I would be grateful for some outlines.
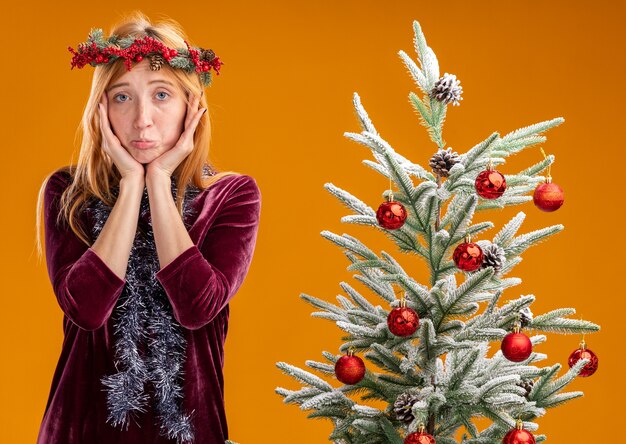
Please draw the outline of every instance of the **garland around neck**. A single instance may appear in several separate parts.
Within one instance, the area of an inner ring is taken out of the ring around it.
[[[191,444],[195,441],[192,420],[194,412],[183,412],[182,405],[186,341],[183,329],[174,318],[171,306],[163,288],[155,276],[160,268],[149,213],[148,189],[144,189],[140,210],[139,227],[130,254],[126,278],[126,284],[112,314],[114,335],[114,364],[111,368],[112,373],[103,377],[101,381],[107,393],[108,424],[127,430],[132,416],[142,415],[149,407],[155,410],[161,433],[179,444]],[[92,230],[93,240],[98,237],[112,209],[96,198],[88,210],[94,223]],[[187,188],[183,205],[184,221],[190,221],[195,214],[191,202],[201,190],[192,185]],[[172,180],[172,195],[175,200],[178,191],[175,180]],[[147,383],[150,387],[154,399],[145,391]]]

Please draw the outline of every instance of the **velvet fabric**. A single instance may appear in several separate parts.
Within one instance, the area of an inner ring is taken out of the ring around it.
[[[175,318],[183,328],[187,344],[184,372],[184,411],[193,412],[194,444],[222,444],[229,438],[225,413],[223,383],[224,345],[228,328],[229,302],[244,281],[254,253],[260,215],[261,197],[256,181],[248,175],[225,176],[193,198],[194,220],[186,221],[193,244],[155,275],[168,296]],[[137,415],[125,431],[106,423],[107,414],[106,396],[101,383],[101,377],[114,373],[114,342],[112,313],[127,280],[117,276],[96,253],[76,236],[67,225],[56,225],[60,196],[71,180],[69,174],[59,171],[52,175],[45,189],[44,202],[45,235],[47,268],[54,293],[63,312],[64,339],[38,438],[37,444],[122,444],[175,443],[160,434],[152,403],[145,413]],[[84,227],[91,228],[89,217],[83,216]],[[146,392],[153,396],[152,388],[147,383]]]

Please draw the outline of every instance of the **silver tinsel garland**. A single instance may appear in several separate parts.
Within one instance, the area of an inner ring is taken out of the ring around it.
[[[151,223],[143,220],[149,212],[149,202],[147,189],[143,191],[138,228],[130,254],[126,277],[126,283],[113,312],[115,344],[115,367],[119,372],[103,377],[101,381],[107,392],[108,417],[107,422],[126,431],[132,415],[144,413],[151,399],[144,389],[146,383],[151,384],[156,399],[152,400],[160,424],[161,434],[180,443],[193,443],[194,436],[191,418],[194,412],[186,413],[182,411],[183,383],[183,371],[185,359],[186,343],[182,328],[174,318],[171,305],[163,288],[155,276],[160,268]],[[93,221],[92,236],[97,239],[112,209],[98,199],[92,199],[88,210]],[[183,208],[185,225],[192,216],[193,209],[189,203],[201,190],[191,184],[186,191]],[[175,200],[177,193],[176,182],[172,177],[172,195]],[[116,186],[112,191],[117,197],[119,190]]]

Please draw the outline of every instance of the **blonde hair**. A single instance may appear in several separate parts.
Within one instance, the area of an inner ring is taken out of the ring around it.
[[[45,189],[50,177],[58,172],[64,171],[70,174],[73,180],[61,196],[59,214],[56,223],[67,222],[72,231],[87,245],[91,245],[90,237],[80,225],[80,214],[90,197],[96,197],[112,208],[116,198],[111,192],[111,188],[119,185],[120,175],[111,159],[101,148],[102,141],[98,116],[96,110],[101,97],[108,86],[127,71],[121,58],[109,64],[95,66],[90,93],[78,131],[82,140],[77,164],[63,167],[49,174],[45,179],[38,193],[36,223],[38,256],[42,258],[41,226]],[[194,135],[194,149],[181,163],[173,173],[178,191],[175,205],[182,217],[183,196],[190,183],[201,189],[205,189],[226,175],[240,174],[233,171],[220,172],[212,176],[203,175],[205,165],[211,166],[209,160],[210,130],[211,128],[208,110],[200,120]],[[153,24],[141,11],[134,11],[126,16],[116,25],[112,27],[110,34],[114,34],[122,38],[129,36],[140,38],[148,36],[160,41],[170,48],[185,48],[185,40],[192,44],[179,24],[173,19],[165,18]],[[166,63],[161,67],[186,94],[186,102],[193,95],[202,95],[203,86],[197,74],[173,68]],[[208,109],[206,97],[203,93],[199,105]]]

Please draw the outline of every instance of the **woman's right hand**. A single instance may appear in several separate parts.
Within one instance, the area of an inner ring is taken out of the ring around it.
[[[122,178],[136,178],[144,180],[145,176],[145,171],[144,166],[133,157],[121,144],[119,140],[112,130],[108,116],[108,98],[104,92],[98,105],[102,142],[102,148],[111,158],[121,174]]]

